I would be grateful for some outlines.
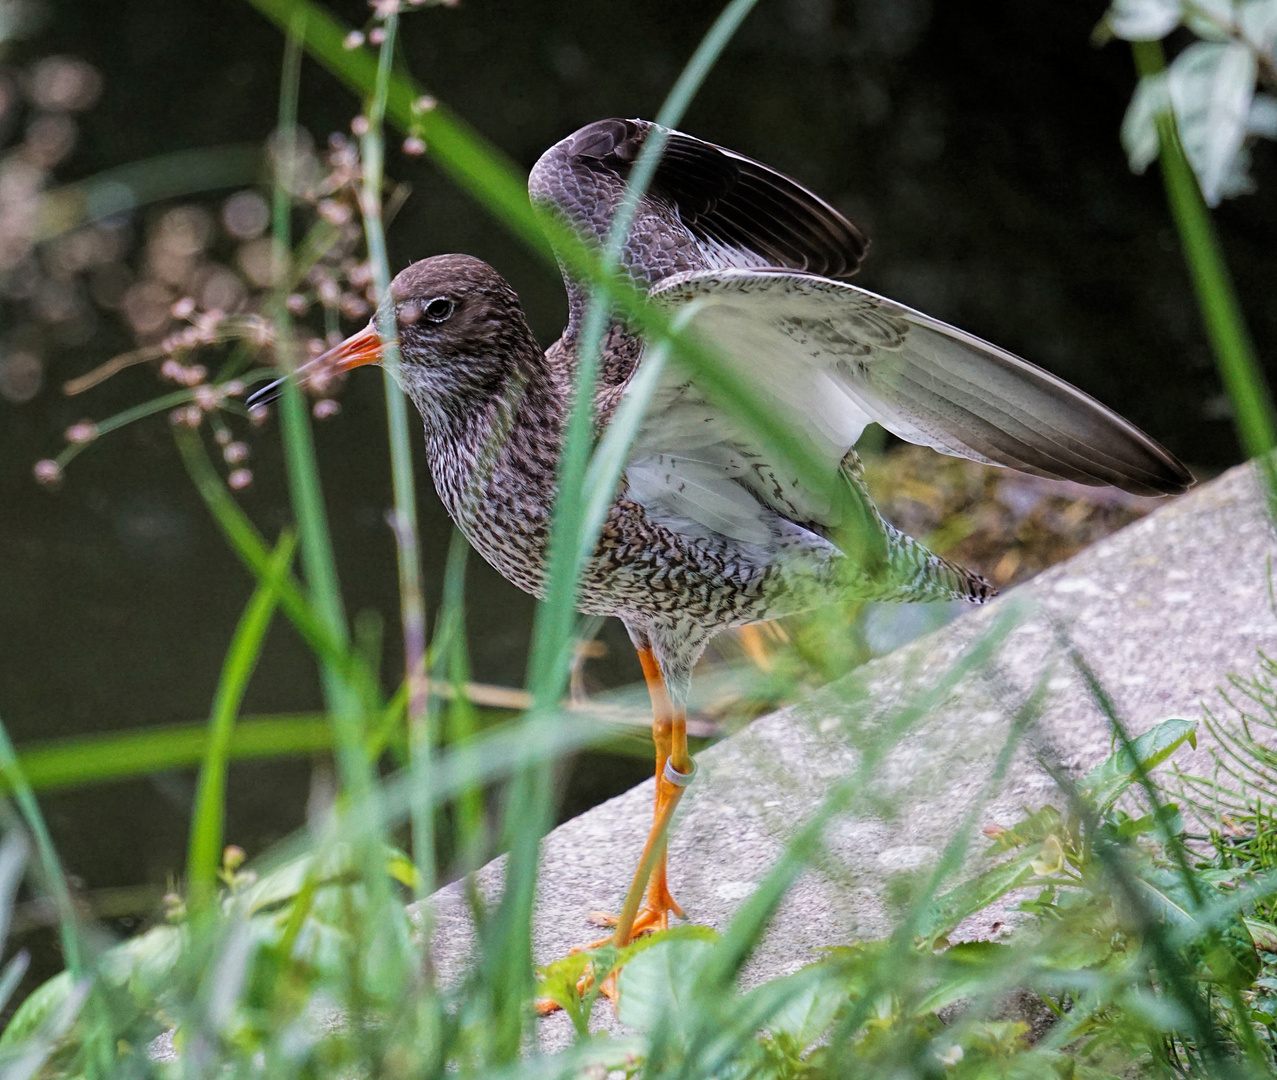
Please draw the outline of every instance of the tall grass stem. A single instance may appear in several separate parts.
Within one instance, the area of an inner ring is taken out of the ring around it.
[[[1277,420],[1271,392],[1260,366],[1216,231],[1192,167],[1183,149],[1173,112],[1168,109],[1157,116],[1161,171],[1169,206],[1176,226],[1205,327],[1226,390],[1233,407],[1239,438],[1247,457],[1259,458],[1269,483],[1271,508],[1277,498],[1276,477],[1266,455],[1277,446]],[[1132,42],[1137,69],[1142,78],[1164,73],[1165,61],[1160,41]]]
[[[299,532],[308,593],[316,615],[335,639],[344,645],[349,638],[305,398],[300,388],[290,380],[284,384],[280,415],[290,493]],[[292,368],[295,345],[283,284],[290,277],[292,193],[290,189],[296,164],[297,109],[303,37],[307,15],[303,10],[290,23],[284,59],[276,136],[276,171],[272,205],[272,234],[276,290],[271,305],[279,366]],[[344,781],[355,788],[365,787],[358,697],[336,669],[321,656],[321,676],[327,705],[335,723],[338,758]]]
[[[270,559],[270,575],[258,585],[236,629],[225,659],[208,725],[206,748],[198,782],[188,848],[187,871],[189,904],[194,913],[202,912],[215,897],[218,864],[223,844],[226,779],[232,735],[245,690],[255,668],[279,599],[280,585],[290,566],[296,544],[292,534],[285,532]]]
[[[398,27],[398,11],[392,11],[384,21],[375,88],[366,111],[367,129],[360,142],[363,172],[360,200],[377,301],[376,322],[381,344],[394,503],[390,518],[396,542],[405,674],[408,689],[408,723],[411,764],[419,783],[428,788],[432,739],[429,733],[428,680],[425,663],[426,619],[422,582],[418,519],[409,417],[405,397],[398,383],[400,356],[382,209],[385,148],[385,110]],[[414,820],[412,844],[421,890],[432,891],[435,877],[433,814]]]

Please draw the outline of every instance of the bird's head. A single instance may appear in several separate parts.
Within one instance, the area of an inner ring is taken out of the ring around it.
[[[513,371],[538,351],[515,292],[494,269],[482,261],[463,254],[434,256],[411,264],[392,280],[388,299],[369,325],[294,373],[302,382],[319,372],[346,371],[383,361],[386,344],[377,327],[386,325],[385,313],[393,311],[395,340],[399,350],[398,382],[418,407],[427,423],[443,420],[491,400],[508,382]],[[250,400],[264,400],[277,383],[261,390]]]

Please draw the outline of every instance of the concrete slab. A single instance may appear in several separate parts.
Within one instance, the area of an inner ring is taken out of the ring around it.
[[[672,890],[693,921],[722,929],[833,784],[855,771],[864,754],[880,744],[883,725],[919,691],[931,686],[1015,607],[1016,623],[991,664],[961,680],[875,767],[861,807],[829,828],[827,856],[795,885],[743,976],[749,984],[789,972],[817,958],[823,947],[888,933],[892,924],[888,885],[893,875],[930,864],[983,792],[1014,712],[1046,672],[1049,690],[1041,719],[995,796],[979,811],[977,824],[1015,821],[1022,809],[1057,799],[1057,789],[1034,759],[1039,752],[1079,773],[1109,754],[1110,728],[1066,657],[1074,646],[1092,666],[1133,733],[1169,717],[1197,718],[1229,674],[1252,671],[1258,648],[1277,649],[1277,619],[1270,606],[1267,572],[1277,544],[1252,467],[1238,467],[995,601],[855,672],[802,705],[772,714],[700,755],[701,773],[681,805],[670,846]],[[584,918],[590,909],[618,909],[648,829],[652,794],[650,781],[555,829],[545,842],[535,929],[535,955],[547,961],[598,935]],[[460,887],[454,884],[434,896],[436,957],[445,976],[463,971],[473,945],[469,916]],[[542,1044],[550,1050],[570,1039],[569,1022],[560,1014],[542,1021]],[[989,936],[1007,913],[996,908],[965,929],[970,936]],[[489,896],[500,890],[500,860],[479,872],[480,887]],[[617,1026],[606,1004],[595,1013],[599,1026]],[[1204,759],[1209,740],[1201,739],[1197,756]]]

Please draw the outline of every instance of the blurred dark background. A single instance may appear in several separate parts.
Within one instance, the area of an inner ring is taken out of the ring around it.
[[[683,130],[766,161],[814,188],[867,230],[874,244],[858,282],[1022,353],[1117,408],[1205,475],[1237,462],[1239,452],[1156,175],[1132,177],[1116,134],[1135,79],[1126,46],[1093,47],[1088,38],[1104,4],[1030,0],[934,5],[924,0],[762,0],[690,109]],[[205,717],[226,644],[251,587],[187,482],[162,415],[103,440],[76,461],[53,493],[32,482],[32,463],[55,453],[70,422],[106,416],[157,393],[153,372],[135,369],[72,401],[57,388],[131,343],[106,321],[89,341],[48,355],[44,390],[22,406],[0,400],[0,714],[17,742]],[[403,20],[404,53],[416,77],[526,170],[546,147],[588,121],[611,115],[651,117],[718,8],[676,0],[631,3],[465,0],[457,8],[427,8]],[[45,29],[10,55],[81,55],[101,71],[105,88],[60,179],[68,181],[167,151],[265,139],[275,120],[283,42],[277,30],[240,0],[57,0]],[[341,415],[315,429],[348,609],[386,616],[388,678],[397,655],[394,550],[383,516],[390,500],[381,380],[372,373],[347,385]],[[91,887],[163,882],[181,867],[193,777],[177,774],[42,800],[69,869]],[[388,170],[413,188],[390,233],[393,265],[447,250],[477,254],[504,273],[522,296],[535,332],[547,344],[558,334],[566,310],[559,279],[422,160],[393,153]],[[1277,327],[1268,259],[1277,237],[1271,144],[1255,155],[1260,193],[1224,204],[1215,215],[1261,357],[1271,362]],[[475,559],[470,570],[471,636],[476,679],[521,684],[532,602]],[[302,763],[235,767],[227,837],[253,852],[301,823],[310,767]],[[320,703],[313,663],[286,627],[276,626],[245,706],[248,713],[316,708]],[[302,70],[301,119],[319,141],[347,127],[360,104],[309,60]],[[258,439],[244,506],[272,534],[288,514],[274,426]],[[588,758],[573,770],[567,809],[578,809],[640,778],[647,765],[605,767]],[[428,602],[435,602],[450,529],[420,463]],[[617,627],[597,673],[611,683],[639,677]],[[351,25],[367,20],[362,0],[330,5]]]

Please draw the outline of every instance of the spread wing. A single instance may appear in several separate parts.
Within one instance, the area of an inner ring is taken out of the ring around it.
[[[634,276],[651,284],[678,272],[730,267],[783,267],[836,277],[855,272],[864,254],[868,240],[841,213],[793,180],[749,158],[681,133],[671,131],[652,181],[640,207],[623,259]],[[590,124],[549,149],[534,166],[528,182],[532,199],[566,217],[572,225],[600,243],[604,240],[633,165],[654,124],[640,120],[607,119]]]
[[[1192,477],[1175,457],[1123,418],[1068,383],[1002,349],[890,300],[839,281],[782,270],[731,269],[681,274],[659,283],[651,292],[652,301],[671,310],[695,303],[689,327],[730,359],[737,374],[788,423],[810,435],[833,470],[872,420],[902,438],[950,454],[1051,478],[1114,486],[1143,495],[1178,493],[1192,484]],[[767,509],[820,532],[829,512],[800,482],[777,475],[750,434],[701,392],[694,381],[673,364],[668,367],[635,443],[627,477],[632,495],[676,518],[744,540],[763,541]]]

